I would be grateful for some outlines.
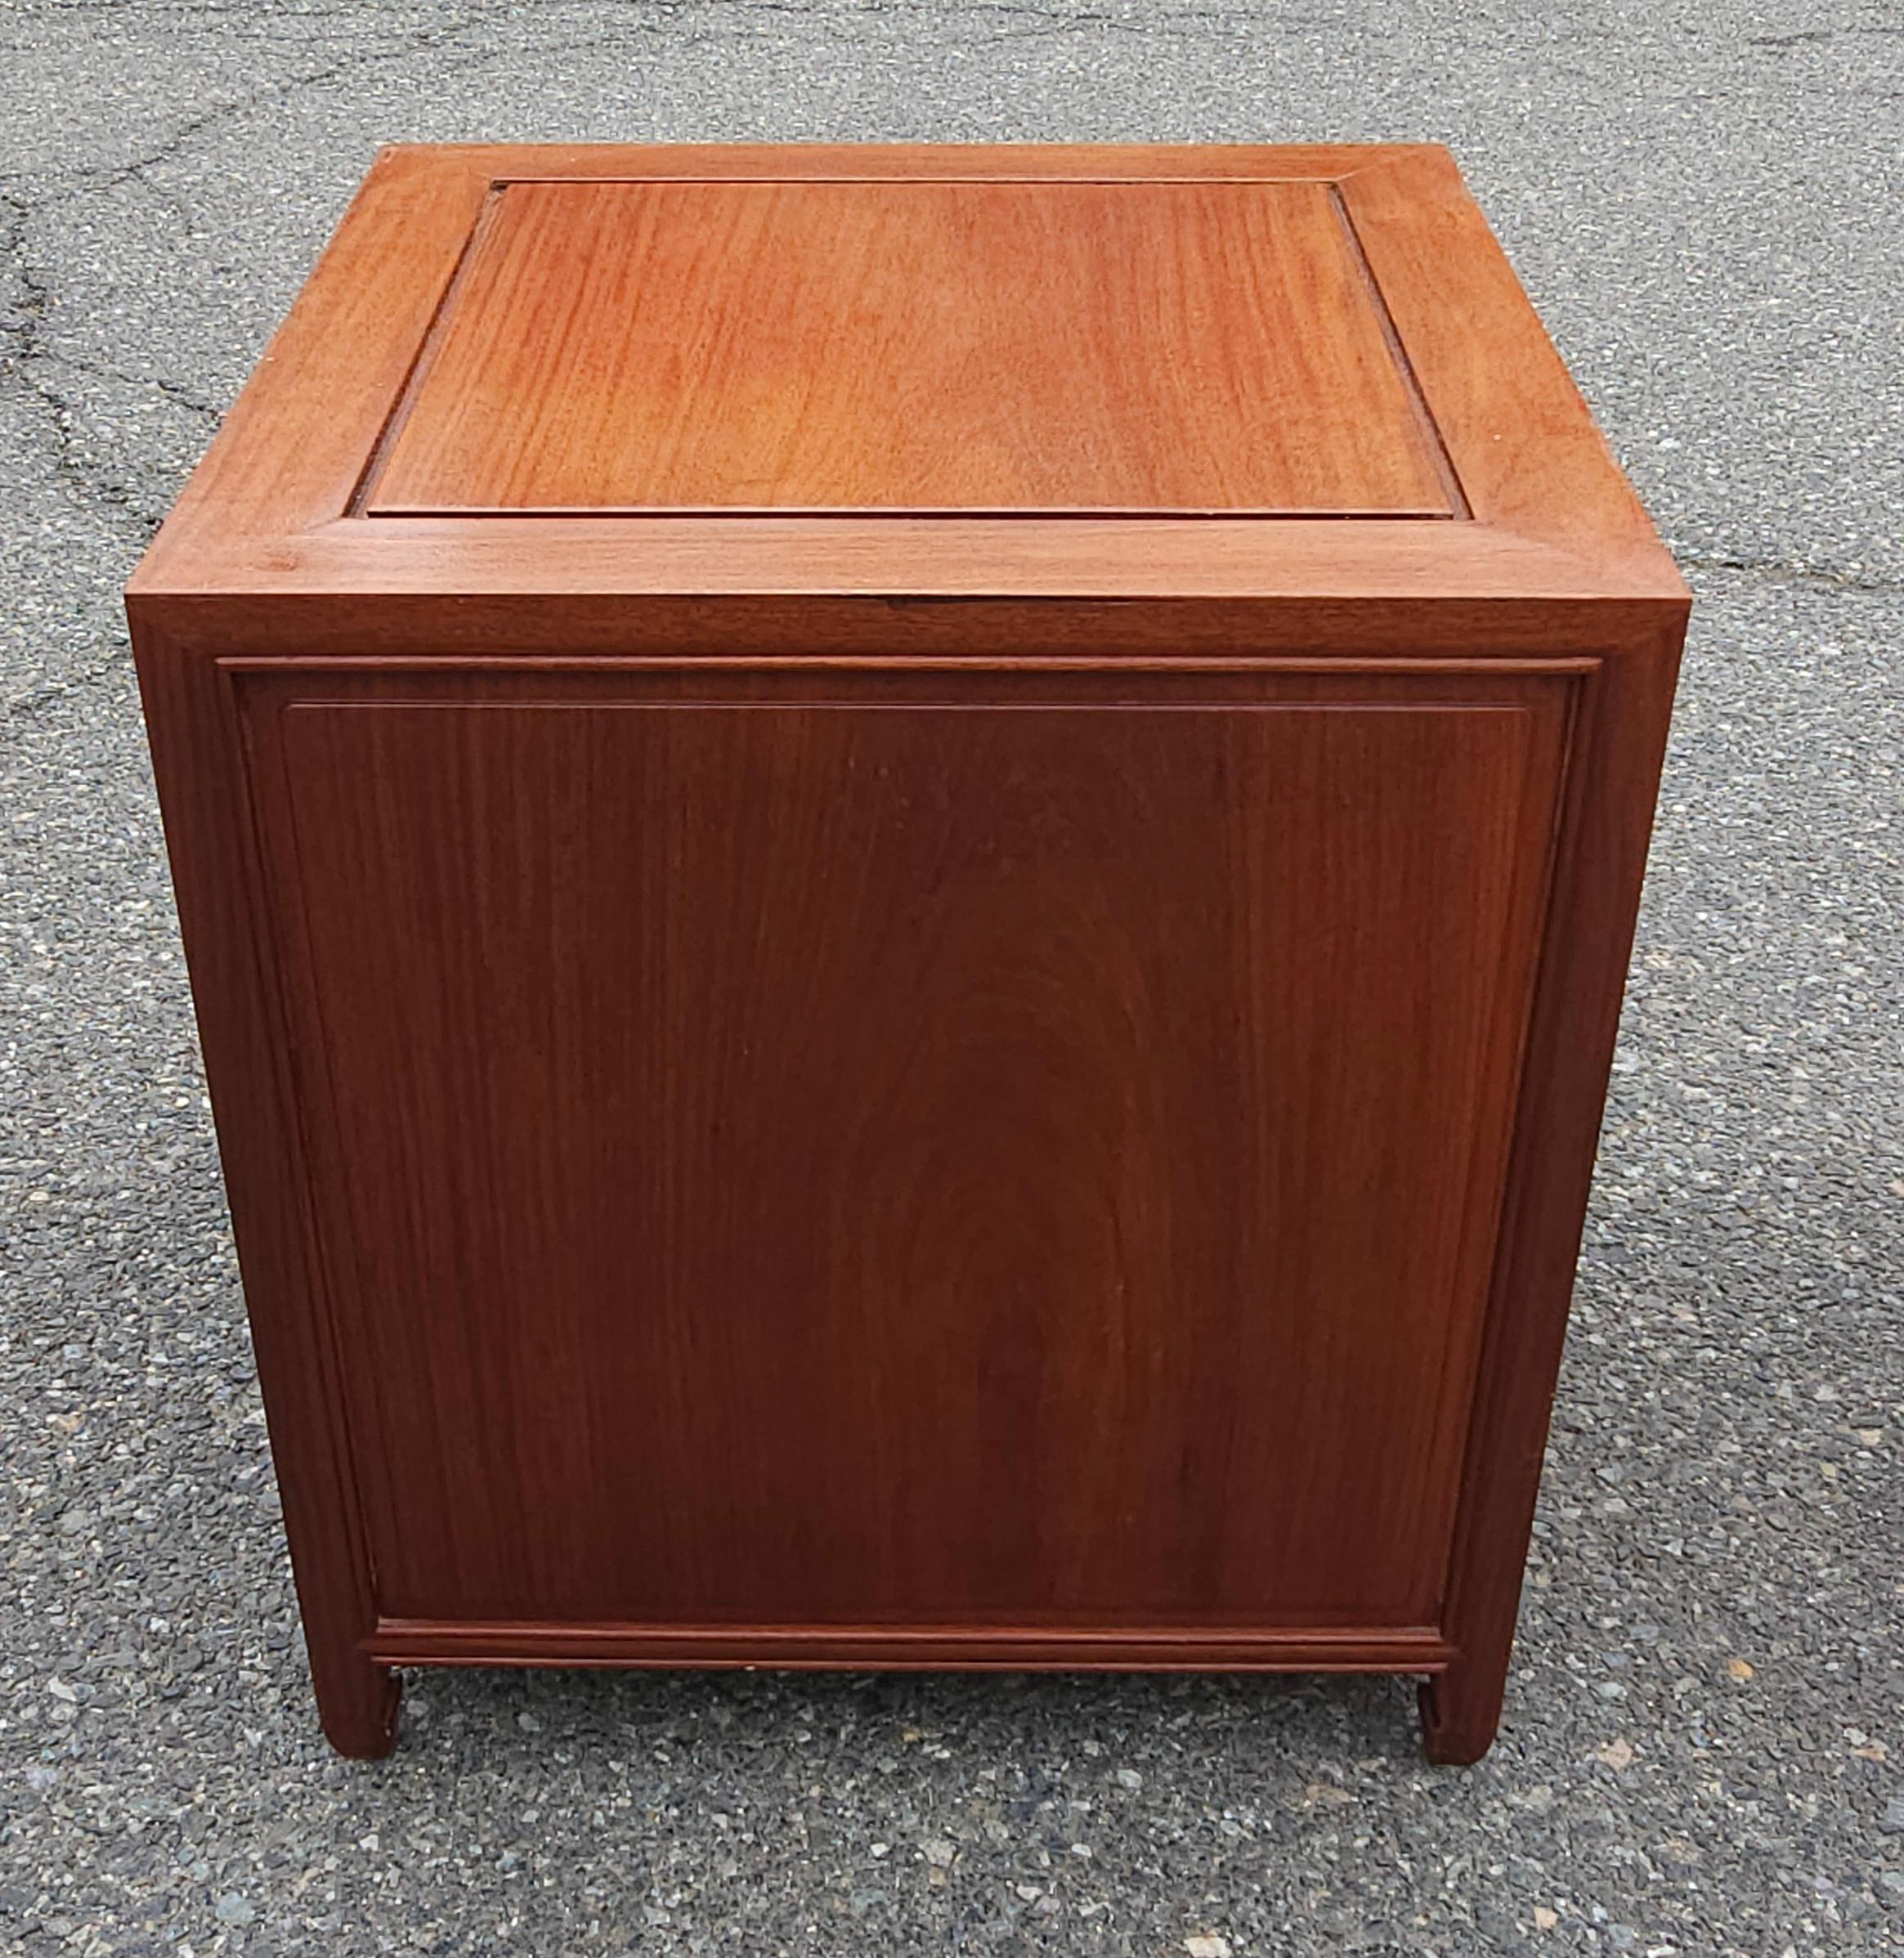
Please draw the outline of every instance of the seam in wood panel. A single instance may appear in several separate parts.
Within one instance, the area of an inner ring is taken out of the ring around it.
[[[758,185],[801,186],[819,185],[880,187],[889,186],[1012,186],[1118,187],[1305,185],[1335,186],[1340,178],[1319,175],[1136,177],[1126,175],[1043,175],[1028,173],[958,176],[844,175],[812,176],[567,176],[560,174],[495,179],[492,186],[500,189],[555,185],[584,186],[632,185],[661,186],[683,185],[740,187]]]
[[[965,702],[934,698],[869,702],[825,697],[791,696],[747,700],[665,697],[522,700],[424,694],[374,696],[307,695],[280,700],[279,713],[320,712],[356,715],[392,711],[494,715],[732,715],[761,714],[844,715],[1145,715],[1170,717],[1238,715],[1326,716],[1379,715],[1454,717],[1529,715],[1529,703],[1508,697],[1409,702],[1381,700],[1278,700],[1218,695],[1203,699],[1108,700],[1089,697]]]
[[[488,1620],[380,1617],[358,1650],[374,1663],[392,1665],[612,1666],[952,1670],[1028,1669],[1441,1672],[1456,1651],[1438,1627],[1232,1627],[802,1623],[716,1624],[599,1621]]]
[[[419,395],[421,386],[437,353],[458,293],[499,207],[506,183],[491,181],[432,311],[428,323],[345,506],[344,516],[358,516],[382,473],[392,450]]]
[[[1306,509],[1237,506],[1140,505],[1059,505],[684,504],[657,503],[640,504],[542,505],[451,505],[388,504],[351,512],[368,520],[436,518],[464,522],[498,519],[562,520],[656,518],[961,520],[1127,521],[1154,518],[1184,521],[1226,520],[1282,522],[1448,522],[1463,513],[1454,510],[1388,508]]]
[[[1411,409],[1451,506],[1450,513],[1462,520],[1473,521],[1473,512],[1445,441],[1426,399],[1417,374],[1358,233],[1338,179],[1328,182],[1328,195],[1337,217],[1351,259],[1364,285],[1369,300],[1411,405]]]
[[[1391,656],[1299,658],[1280,656],[1203,657],[1060,656],[688,655],[238,655],[219,657],[220,668],[245,674],[321,676],[338,672],[429,674],[548,673],[778,673],[914,670],[949,673],[1073,674],[1111,679],[1131,673],[1154,675],[1215,674],[1273,677],[1393,676],[1539,677],[1583,675],[1597,671],[1603,662],[1597,656],[1413,659]]]

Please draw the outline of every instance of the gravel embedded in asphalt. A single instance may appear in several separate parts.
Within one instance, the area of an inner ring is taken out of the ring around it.
[[[1904,699],[1903,229],[1897,223],[1904,38],[1888,6],[1649,5],[1270,7],[1151,0],[414,6],[14,0],[5,17],[0,211],[0,1951],[37,1954],[710,1951],[1185,1953],[1194,1958],[1546,1951],[1797,1958],[1904,1951]],[[117,591],[381,140],[794,138],[1449,141],[1699,596],[1502,1741],[1471,1772],[1423,1764],[1405,1682],[458,1673],[413,1678],[397,1754],[370,1768],[332,1757],[313,1718]]]

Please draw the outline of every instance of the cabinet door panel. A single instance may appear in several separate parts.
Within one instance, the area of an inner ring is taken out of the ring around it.
[[[240,685],[352,1440],[383,1611],[392,1617],[717,1624],[1430,1624],[1437,1611],[1569,720],[1570,678],[1248,681],[1065,683],[973,701],[915,687],[906,698],[763,681],[753,698],[548,673],[316,687],[280,679]]]

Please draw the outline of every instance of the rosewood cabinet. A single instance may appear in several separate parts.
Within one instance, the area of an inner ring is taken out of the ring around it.
[[[398,1668],[427,1664],[1385,1669],[1422,1675],[1429,1752],[1471,1761],[1494,1732],[1687,600],[1445,153],[1431,148],[585,148],[387,150],[130,588],[128,608],[323,1725],[347,1754],[389,1748]]]

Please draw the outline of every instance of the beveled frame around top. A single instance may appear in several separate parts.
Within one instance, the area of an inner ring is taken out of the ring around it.
[[[134,606],[168,596],[422,594],[680,597],[761,594],[1241,598],[1472,603],[1478,599],[1685,601],[1684,589],[1445,150],[1437,146],[395,146],[383,150],[319,266],[130,587]],[[1305,181],[1334,186],[1472,518],[1427,525],[1407,518],[809,516],[396,517],[353,514],[357,497],[495,184],[550,178]]]

